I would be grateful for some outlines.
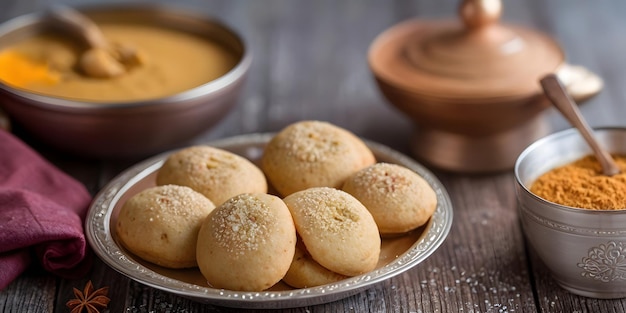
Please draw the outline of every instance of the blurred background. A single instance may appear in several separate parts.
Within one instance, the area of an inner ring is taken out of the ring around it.
[[[386,103],[378,91],[368,68],[366,56],[370,44],[378,34],[402,20],[413,18],[456,18],[458,1],[448,0],[431,1],[427,0],[404,1],[400,0],[293,1],[289,0],[210,0],[149,1],[127,0],[131,2],[166,4],[206,13],[219,18],[241,33],[253,53],[253,62],[246,86],[237,107],[219,124],[198,140],[226,137],[238,133],[278,130],[290,122],[304,118],[326,120],[347,128],[364,137],[387,144],[406,152],[412,127],[408,119]],[[625,24],[617,24],[626,12],[626,2],[621,1],[545,0],[503,1],[504,10],[501,21],[530,27],[548,33],[561,43],[570,63],[583,65],[607,81],[626,81],[626,63],[610,63],[602,61],[626,55],[626,42],[623,38]],[[616,125],[625,124],[626,106],[611,104],[625,102],[626,90],[610,84],[601,93],[580,107],[592,126]],[[86,6],[113,1],[95,0],[3,0],[0,20],[43,9],[54,4]],[[552,129],[557,130],[570,126],[551,108],[547,113]],[[559,15],[559,24],[551,23],[551,16],[541,16],[541,11]],[[333,103],[320,110],[320,103]],[[375,114],[360,115],[364,109]],[[380,117],[383,125],[371,116]]]

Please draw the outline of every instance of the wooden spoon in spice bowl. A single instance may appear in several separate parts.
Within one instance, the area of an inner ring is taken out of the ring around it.
[[[581,134],[593,151],[596,158],[601,165],[604,175],[609,176],[613,176],[621,171],[609,153],[603,150],[593,135],[590,127],[583,117],[574,101],[567,92],[565,88],[559,79],[555,74],[548,74],[539,81],[547,97],[552,103],[563,115]]]
[[[98,26],[90,19],[81,13],[71,8],[63,6],[57,6],[50,10],[50,16],[53,20],[58,22],[67,27],[68,31],[72,31],[83,39],[88,46],[90,48],[82,54],[79,60],[79,67],[86,75],[96,78],[109,78],[118,76],[124,74],[130,67],[139,65],[143,63],[143,59],[135,48],[123,45],[114,45],[107,40]]]

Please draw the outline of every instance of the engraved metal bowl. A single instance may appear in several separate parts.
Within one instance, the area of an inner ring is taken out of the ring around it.
[[[138,192],[155,184],[156,173],[170,153],[167,152],[148,159],[130,168],[115,178],[101,190],[95,198],[86,217],[85,230],[88,241],[98,256],[107,264],[119,272],[143,284],[201,302],[230,307],[245,308],[277,308],[300,307],[325,303],[341,299],[355,294],[402,273],[418,265],[434,252],[445,240],[451,227],[453,216],[452,204],[446,190],[438,179],[427,169],[410,158],[385,146],[373,142],[365,141],[379,161],[403,165],[421,175],[435,191],[438,203],[435,212],[427,224],[406,235],[382,240],[380,261],[373,271],[334,283],[310,288],[294,289],[281,282],[266,291],[258,292],[233,291],[209,287],[198,269],[180,270],[167,269],[145,262],[120,246],[115,232],[116,222],[120,208],[127,199]],[[245,157],[258,164],[266,143],[272,138],[273,134],[248,134],[209,143],[209,145],[230,151]]]
[[[520,216],[524,232],[530,246],[551,272],[553,277],[559,285],[572,293],[588,297],[609,299],[626,297],[626,210],[609,211],[580,209],[561,205],[544,200],[530,192],[530,185],[542,174],[553,168],[569,163],[593,153],[576,129],[568,129],[545,137],[532,144],[521,153],[515,165],[516,189]],[[611,153],[626,155],[626,128],[597,128],[593,130],[601,146]]]
[[[14,122],[36,138],[58,150],[91,157],[113,158],[124,157],[144,157],[178,147],[217,124],[234,106],[244,84],[252,61],[252,53],[238,33],[220,21],[206,15],[159,4],[118,4],[83,5],[78,9],[97,22],[129,22],[147,25],[157,25],[186,32],[214,40],[236,56],[238,62],[229,72],[216,79],[174,95],[151,100],[104,103],[97,103],[42,95],[16,88],[0,82],[0,108],[4,109]],[[0,49],[29,36],[46,31],[54,31],[60,26],[48,18],[45,12],[34,12],[6,21],[0,25]]]

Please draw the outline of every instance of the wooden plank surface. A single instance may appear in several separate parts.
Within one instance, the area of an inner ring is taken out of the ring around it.
[[[367,66],[367,49],[372,40],[385,29],[405,19],[455,17],[458,1],[358,0],[335,1],[243,0],[180,0],[175,4],[218,16],[243,34],[254,54],[254,61],[248,81],[236,109],[215,128],[190,143],[197,143],[244,133],[275,131],[292,122],[303,119],[326,120],[346,128],[359,135],[407,153],[412,126],[406,118],[387,104],[376,88]],[[571,295],[556,285],[541,262],[526,248],[518,218],[515,199],[513,174],[508,172],[485,175],[465,175],[433,170],[448,190],[454,206],[454,223],[448,239],[433,255],[414,269],[341,301],[310,307],[268,311],[287,312],[626,312],[626,301],[590,299]],[[602,76],[606,81],[605,91],[580,107],[593,126],[626,125],[626,39],[626,1],[542,0],[510,1],[504,1],[504,20],[552,33],[563,46],[571,63],[584,65]],[[148,287],[127,279],[97,260],[91,274],[81,280],[62,280],[36,270],[30,270],[0,293],[0,312],[67,312],[64,303],[72,297],[72,287],[81,288],[89,278],[98,286],[110,286],[110,312],[238,312],[238,310],[201,304]],[[51,150],[21,132],[18,127],[17,133],[55,164],[84,183],[94,194],[116,175],[139,160],[109,161],[94,161],[61,154]],[[3,0],[0,4],[0,20],[42,9],[53,3],[78,4],[105,2],[104,0],[68,1]],[[545,114],[553,131],[568,127],[565,121],[551,109]]]

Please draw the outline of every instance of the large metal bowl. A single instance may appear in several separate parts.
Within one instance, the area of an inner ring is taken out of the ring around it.
[[[530,245],[549,269],[557,282],[565,289],[575,294],[597,298],[617,298],[626,297],[626,210],[609,211],[580,209],[565,206],[544,200],[530,192],[530,185],[542,174],[554,168],[574,161],[593,153],[577,130],[569,129],[545,137],[532,144],[521,153],[515,165],[516,188],[519,208],[523,229]],[[626,128],[597,128],[595,134],[601,145],[612,153],[626,155]]]
[[[127,157],[145,156],[179,146],[213,126],[224,117],[234,104],[250,67],[252,57],[242,38],[234,31],[215,19],[202,15],[153,4],[118,4],[77,8],[96,21],[131,21],[135,23],[157,24],[210,38],[222,45],[237,57],[238,63],[226,74],[205,84],[168,97],[147,101],[108,103],[95,103],[45,96],[17,89],[0,82],[0,105],[18,125],[43,142],[64,151],[94,157]],[[0,25],[0,48],[9,46],[15,41],[42,31],[54,29],[55,25],[42,11],[14,18]]]

